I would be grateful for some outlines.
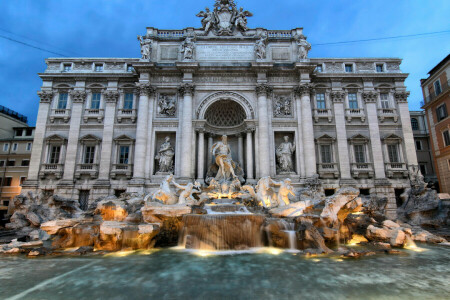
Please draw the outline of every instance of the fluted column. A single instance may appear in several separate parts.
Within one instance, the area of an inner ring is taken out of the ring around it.
[[[345,111],[344,107],[345,93],[340,91],[336,91],[331,93],[331,97],[333,102],[333,106],[335,115],[336,129],[337,143],[339,160],[340,172],[341,179],[351,179],[351,172],[349,156],[348,145],[347,133],[346,128]]]
[[[253,179],[253,159],[254,161],[253,154],[253,143],[252,130],[248,129],[246,135],[246,161],[247,179]]]
[[[298,166],[299,174],[302,178],[306,176],[305,163],[304,149],[303,132],[303,124],[302,119],[303,121],[302,112],[301,93],[295,93],[296,105],[296,109],[298,121],[298,130],[296,140],[297,138],[297,148],[296,146],[297,151],[296,151]]]
[[[260,177],[265,177],[270,175],[270,138],[269,125],[268,106],[267,95],[272,92],[272,87],[265,84],[259,84],[256,88],[256,92],[258,99],[258,116],[259,138],[259,163]]]
[[[97,181],[109,182],[111,167],[111,163],[116,163],[112,158],[112,153],[114,126],[116,114],[116,108],[117,102],[119,98],[119,94],[117,90],[104,91],[103,96],[105,100],[105,111],[103,133],[101,152],[100,160],[99,175],[99,180]]]
[[[206,166],[208,169],[212,162],[212,154],[211,150],[213,146],[213,134],[208,134],[207,154],[207,162]]]
[[[371,146],[375,176],[376,179],[382,179],[386,177],[385,173],[385,169],[383,155],[383,151],[381,142],[379,126],[377,112],[377,104],[378,94],[374,92],[363,92],[362,96],[366,104],[367,118],[369,125],[369,129]]]
[[[192,124],[192,100],[195,88],[193,84],[185,83],[179,89],[180,94],[183,96],[183,103],[181,121],[181,150],[180,177],[186,179],[190,178],[192,174],[192,156],[193,142],[192,135],[193,137]]]
[[[239,134],[237,135],[238,139],[238,161],[242,169],[243,167],[244,169],[244,151],[243,138],[242,134]]]
[[[40,165],[42,162],[42,158],[46,129],[46,125],[48,118],[51,103],[54,95],[53,91],[41,91],[37,93],[40,98],[40,103],[37,118],[34,139],[31,156],[29,169],[27,181],[30,183],[38,180]],[[32,184],[38,184],[36,182]]]
[[[69,93],[72,101],[72,105],[70,123],[70,129],[69,133],[67,150],[66,154],[66,158],[64,162],[64,171],[63,180],[68,181],[73,181],[77,159],[77,154],[80,131],[81,120],[83,112],[83,106],[86,99],[87,93],[84,91],[76,90]]]
[[[136,143],[134,160],[133,179],[133,184],[143,184],[145,176],[146,154],[148,131],[147,133],[148,118],[149,96],[153,94],[154,88],[148,83],[137,83],[137,88],[139,96],[138,115],[136,134]]]
[[[317,174],[316,167],[316,158],[314,138],[314,132],[312,114],[310,99],[311,99],[311,92],[313,88],[313,85],[309,83],[305,83],[298,86],[295,91],[301,98],[302,125],[303,145],[305,169],[305,176],[310,177]]]
[[[395,97],[398,107],[398,109],[402,126],[403,135],[405,148],[406,152],[406,162],[408,167],[413,166],[418,166],[417,158],[415,148],[415,144],[411,125],[410,116],[407,99],[411,93],[405,91],[395,92]]]
[[[198,150],[197,169],[198,172],[197,177],[198,179],[203,180],[204,178],[204,165],[205,161],[204,144],[204,131],[205,130],[201,129],[198,132]]]
[[[154,104],[156,101],[156,94],[153,89],[150,90],[154,93],[149,95],[148,113],[147,128],[146,127],[147,135],[146,157],[145,172],[145,177],[146,179],[150,179],[154,165],[155,160],[154,159],[151,155],[153,146],[153,139],[152,141],[153,133],[153,118]]]

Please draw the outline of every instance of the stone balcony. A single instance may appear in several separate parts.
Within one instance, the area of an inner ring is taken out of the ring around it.
[[[338,165],[337,163],[318,163],[317,166],[318,172],[321,178],[339,178],[339,174],[340,174],[339,170]]]
[[[65,123],[69,123],[68,122],[70,119],[71,110],[69,109],[52,109],[50,115],[50,122],[53,124],[56,119],[63,119]]]
[[[56,179],[61,179],[63,174],[64,165],[62,164],[42,164],[41,167],[41,169],[39,173],[40,178],[44,179],[45,178],[52,175],[56,177]]]
[[[83,119],[85,123],[87,123],[89,119],[95,119],[99,122],[97,123],[102,123],[102,122],[104,118],[104,110],[102,109],[86,109],[84,113]]]
[[[388,178],[393,178],[394,176],[407,177],[408,177],[409,173],[407,167],[405,163],[385,163],[385,168],[386,174]]]
[[[317,123],[321,119],[327,119],[329,123],[331,123],[333,118],[332,110],[330,109],[314,109],[313,114],[314,121]]]
[[[351,169],[352,177],[357,178],[373,178],[374,176],[374,168],[372,163],[352,163],[351,165]]]
[[[128,179],[130,179],[132,178],[133,170],[133,165],[131,164],[114,164],[112,167],[111,173],[111,177],[114,179],[118,178],[116,177],[124,176]]]
[[[121,122],[125,119],[130,119],[132,123],[135,123],[137,118],[137,110],[135,109],[119,109],[117,115],[117,119],[118,123],[123,123]]]
[[[359,108],[351,109],[349,108],[345,110],[345,113],[347,121],[351,123],[352,119],[358,118],[362,121],[360,122],[365,122],[366,117],[365,114],[364,109]]]
[[[84,175],[88,176],[92,179],[94,179],[98,177],[99,171],[99,165],[97,164],[78,164],[76,168],[75,176],[78,180],[79,179]]]
[[[392,108],[385,108],[381,109],[378,109],[378,117],[380,122],[384,122],[385,119],[393,119],[393,120],[396,124],[398,121],[399,116],[398,115],[396,109]]]

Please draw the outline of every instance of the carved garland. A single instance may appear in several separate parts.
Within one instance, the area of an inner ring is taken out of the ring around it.
[[[232,92],[217,92],[207,97],[202,101],[197,110],[197,118],[200,119],[205,112],[204,108],[208,105],[209,106],[216,102],[221,100],[228,99],[234,100],[242,104],[242,106],[249,110],[250,115],[250,119],[254,119],[254,112],[253,108],[247,99],[240,95],[236,93]]]

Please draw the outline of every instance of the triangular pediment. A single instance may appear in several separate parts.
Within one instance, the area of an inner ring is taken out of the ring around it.
[[[385,140],[396,140],[401,141],[402,139],[402,138],[395,134],[390,134],[386,136],[382,139]]]
[[[57,134],[54,134],[50,136],[45,139],[46,141],[50,142],[54,141],[52,142],[63,142],[67,140],[68,139],[62,136]]]
[[[81,138],[80,137],[80,141],[85,141],[83,142],[91,141],[100,142],[101,140],[100,138],[91,134],[88,134],[86,135]]]
[[[318,141],[334,141],[335,139],[335,138],[327,134],[323,134],[323,135],[315,139]]]
[[[114,141],[133,141],[135,140],[127,135],[122,135],[114,139]]]
[[[368,141],[369,139],[369,138],[361,134],[357,134],[348,139],[354,141],[356,140],[361,141]]]

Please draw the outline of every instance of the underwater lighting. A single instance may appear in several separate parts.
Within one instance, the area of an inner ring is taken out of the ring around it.
[[[404,249],[410,250],[412,251],[421,253],[422,252],[428,251],[428,249],[418,247],[415,245],[407,245],[409,246],[405,246]]]
[[[132,250],[128,250],[126,251],[121,251],[113,253],[106,254],[105,256],[108,257],[124,257],[129,256],[136,253],[138,251]]]

